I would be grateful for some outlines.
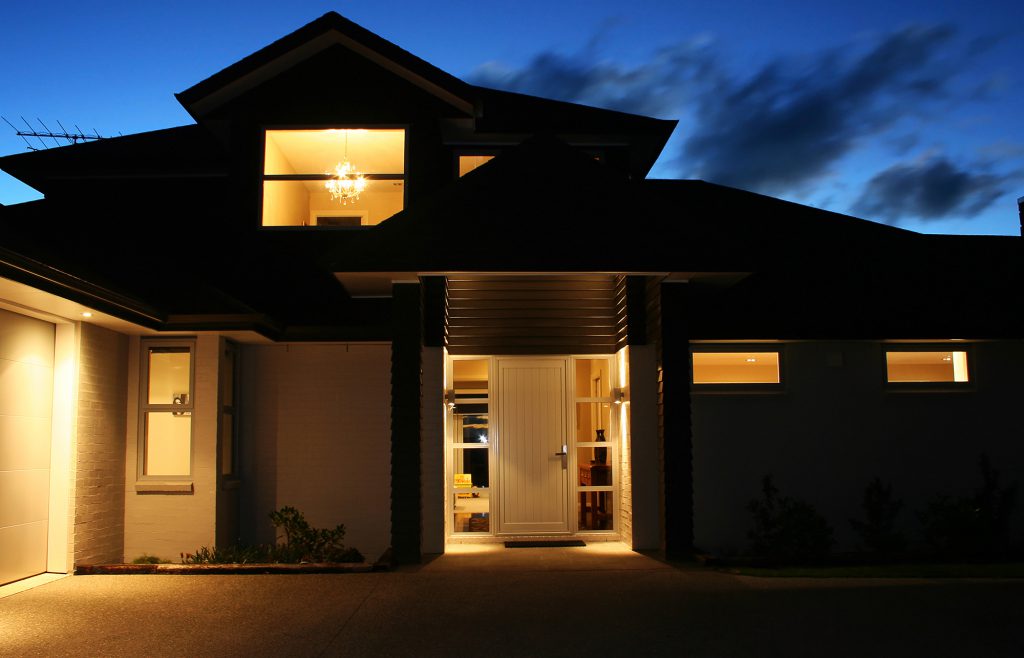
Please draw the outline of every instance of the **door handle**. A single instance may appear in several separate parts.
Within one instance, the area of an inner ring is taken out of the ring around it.
[[[566,456],[567,454],[567,445],[563,443],[562,447],[562,451],[554,453],[555,456]]]

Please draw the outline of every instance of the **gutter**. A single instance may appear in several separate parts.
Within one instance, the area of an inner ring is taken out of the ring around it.
[[[164,316],[159,310],[138,300],[116,292],[2,247],[0,247],[0,275],[18,282],[85,305],[107,314],[153,329],[160,329],[164,322]]]

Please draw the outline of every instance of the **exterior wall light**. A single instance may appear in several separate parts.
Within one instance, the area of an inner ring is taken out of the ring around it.
[[[445,393],[444,398],[446,406],[451,409],[455,407],[455,394],[454,390],[447,390]]]
[[[614,404],[620,405],[624,402],[625,398],[625,391],[621,388],[614,388],[612,392],[613,396]]]

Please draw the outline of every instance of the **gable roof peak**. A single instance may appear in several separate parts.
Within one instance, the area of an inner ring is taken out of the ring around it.
[[[176,95],[177,99],[197,121],[232,99],[262,84],[298,64],[335,45],[341,45],[441,99],[468,114],[473,114],[473,87],[333,11],[329,11],[318,18],[216,73]]]

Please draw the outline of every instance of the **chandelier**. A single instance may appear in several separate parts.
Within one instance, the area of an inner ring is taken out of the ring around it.
[[[345,155],[343,163],[337,164],[333,171],[326,172],[330,178],[325,181],[325,186],[334,201],[338,201],[343,205],[358,200],[361,193],[365,191],[367,182],[363,175],[351,164],[348,158],[348,131],[345,130]]]

